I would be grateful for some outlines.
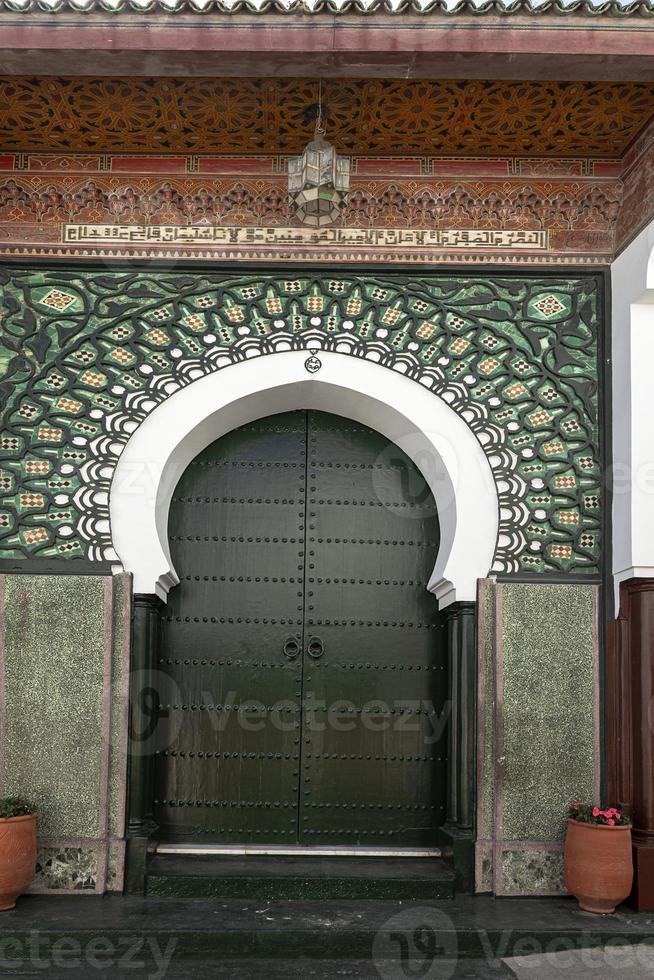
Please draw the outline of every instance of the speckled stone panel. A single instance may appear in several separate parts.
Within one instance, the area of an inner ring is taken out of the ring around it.
[[[493,891],[494,883],[493,843],[477,841],[475,854],[476,858],[475,892],[479,894],[489,893]]]
[[[481,693],[483,698],[482,713],[479,722],[481,737],[480,747],[482,784],[479,788],[479,798],[481,802],[481,818],[478,829],[479,836],[490,839],[493,834],[494,778],[495,754],[494,750],[495,676],[495,648],[494,585],[490,582],[482,582],[480,586],[479,596],[480,610],[480,627],[478,639],[479,644]]]
[[[503,672],[503,716],[505,765],[502,786],[503,839],[557,841],[563,838],[567,805],[575,798],[590,800],[594,797],[595,776],[596,586],[584,584],[549,585],[533,584],[506,584],[501,586],[503,609],[502,638]]]
[[[96,837],[99,832],[98,818],[101,792],[100,782],[102,743],[101,720],[104,653],[104,578],[93,576],[8,575],[5,580],[5,694],[3,792],[25,795],[38,805],[38,833],[40,837]]]
[[[109,833],[115,837],[123,837],[125,830],[125,814],[128,689],[129,654],[128,650],[129,642],[131,591],[129,574],[123,574],[114,576],[112,669],[111,676],[111,709],[109,791],[108,797],[109,807]]]
[[[503,895],[550,895],[565,894],[565,888],[563,884],[563,852],[559,850],[533,849],[503,850],[501,858],[502,891]]]
[[[480,580],[478,587],[477,641],[478,673],[477,746],[477,840],[475,846],[475,892],[486,893],[493,890],[493,865],[495,734],[494,725],[495,703],[495,595],[496,583],[491,579]]]
[[[106,886],[106,890],[110,892],[122,892],[124,885],[125,855],[126,845],[124,840],[114,840],[109,843],[108,852]]]

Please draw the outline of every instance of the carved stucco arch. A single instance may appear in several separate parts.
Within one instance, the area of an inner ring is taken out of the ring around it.
[[[475,600],[477,580],[488,574],[496,548],[499,510],[497,492],[488,459],[467,423],[430,390],[369,360],[321,350],[310,366],[318,369],[312,375],[306,370],[306,349],[250,358],[217,373],[210,373],[177,390],[152,411],[127,442],[115,470],[110,493],[110,513],[114,547],[123,567],[134,574],[134,591],[165,595],[178,580],[169,555],[167,529],[169,506],[175,486],[190,461],[208,445],[227,432],[256,419],[284,411],[307,408],[333,412],[375,428],[405,451],[425,476],[436,500],[441,528],[441,546],[428,586],[443,607],[454,601]]]
[[[0,346],[1,387],[5,400],[0,437],[0,557],[117,560],[110,520],[109,493],[117,462],[131,438],[166,399],[212,374],[226,382],[235,366],[270,354],[270,388],[283,355],[314,349],[340,356],[342,365],[361,362],[379,366],[380,378],[403,377],[409,391],[428,393],[422,419],[413,423],[414,431],[430,431],[430,415],[442,402],[468,428],[492,473],[499,512],[492,571],[596,571],[599,562],[601,494],[597,404],[597,341],[600,295],[596,277],[560,278],[339,273],[334,279],[322,274],[238,273],[50,271],[10,269],[1,278],[5,316]],[[380,379],[377,399],[383,403],[385,381]]]

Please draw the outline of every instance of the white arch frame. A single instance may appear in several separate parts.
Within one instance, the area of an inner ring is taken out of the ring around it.
[[[170,557],[167,533],[168,512],[175,485],[190,462],[205,448],[227,432],[265,416],[297,409],[316,409],[347,417],[374,428],[402,449],[421,470],[436,500],[441,528],[441,546],[428,587],[443,608],[455,601],[475,601],[478,578],[486,577],[492,565],[498,537],[499,504],[497,491],[489,461],[469,426],[446,402],[417,382],[372,361],[321,350],[319,371],[310,375],[305,365],[309,352],[302,350],[257,356],[201,378],[180,389],[155,408],[130,437],[121,454],[112,479],[109,503],[113,544],[123,568],[133,574],[135,593],[155,593],[165,600],[169,589],[179,581]]]
[[[612,415],[613,437],[612,464],[613,514],[613,575],[615,612],[619,612],[621,583],[635,577],[654,578],[654,447],[651,436],[651,420],[654,409],[654,400],[651,382],[651,364],[654,357],[654,222],[651,222],[619,256],[612,265]]]

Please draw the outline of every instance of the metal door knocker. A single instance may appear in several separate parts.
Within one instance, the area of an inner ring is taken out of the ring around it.
[[[318,659],[324,655],[324,645],[322,640],[318,636],[313,636],[309,638],[307,649],[308,655],[314,659]]]
[[[296,637],[289,637],[285,642],[283,648],[283,652],[286,658],[292,661],[298,657],[300,650],[300,643]]]

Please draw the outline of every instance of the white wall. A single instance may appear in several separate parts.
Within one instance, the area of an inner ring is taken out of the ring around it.
[[[613,483],[613,564],[617,614],[619,583],[633,576],[654,577],[654,263],[652,259],[654,247],[654,220],[641,233],[615,261],[611,266],[612,286]]]

